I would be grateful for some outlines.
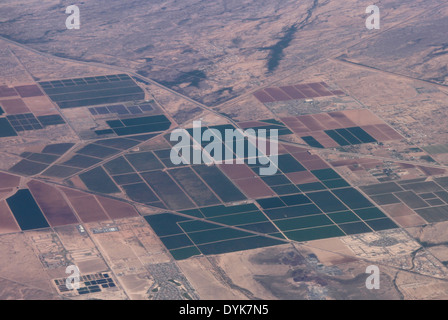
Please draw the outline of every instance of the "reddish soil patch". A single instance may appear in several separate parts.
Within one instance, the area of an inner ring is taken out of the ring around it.
[[[6,188],[4,189],[0,189],[0,197],[2,197],[10,193],[15,189],[11,188]]]
[[[374,163],[381,163],[376,159],[365,158],[361,158],[356,161],[361,164]]]
[[[361,171],[365,171],[366,170],[362,167],[361,166],[349,165],[348,168],[353,172]]]
[[[341,128],[341,125],[326,113],[320,113],[322,114],[317,114],[313,115],[313,118],[320,122],[323,126],[324,126],[325,130],[330,130],[337,129]]]
[[[76,217],[67,203],[60,192],[56,188],[44,183],[34,180],[32,180],[27,184],[33,196],[44,214],[49,222],[51,226],[59,226],[72,224],[79,223]]]
[[[293,99],[303,99],[307,97],[295,88],[296,87],[291,86],[287,86],[285,87],[280,87],[281,91],[282,90]]]
[[[409,216],[402,216],[394,218],[395,222],[399,224],[402,227],[411,227],[420,226],[426,224],[426,221],[421,218],[420,216],[416,215],[411,215]]]
[[[344,115],[358,126],[371,125],[384,124],[384,122],[369,110],[367,109],[356,109],[352,110],[347,110],[343,111]]]
[[[68,197],[70,202],[80,218],[84,223],[94,222],[101,221],[110,220],[110,219],[102,208],[99,204],[95,197],[91,195],[87,195],[83,197],[78,197],[72,198],[66,193]]]
[[[15,87],[16,91],[18,92],[21,97],[27,97],[42,96],[44,95],[37,85],[26,85],[22,86],[19,86]]]
[[[133,206],[118,200],[111,199],[99,196],[96,196],[97,199],[106,211],[109,216],[113,219],[118,219],[122,218],[135,217],[139,216],[139,215]]]
[[[291,153],[292,156],[300,162],[304,161],[308,161],[321,160],[321,158],[317,155],[310,154],[309,152],[299,152],[297,153]]]
[[[299,121],[303,123],[306,127],[310,129],[310,131],[318,131],[325,130],[325,127],[319,122],[312,117],[314,116],[309,115],[306,115],[298,117]]]
[[[72,189],[64,188],[60,187],[59,189],[63,191],[69,198],[73,199],[81,197],[89,196],[90,195],[84,192],[78,191]]]
[[[37,116],[49,115],[54,114],[58,114],[56,109],[48,98],[47,96],[38,96],[36,97],[24,98],[23,100],[27,105],[31,111],[31,112]]]
[[[243,192],[247,197],[252,198],[259,198],[271,196],[273,196],[276,194],[258,177],[254,177],[252,178],[242,179],[234,181],[234,182]]]
[[[415,166],[411,164],[403,163],[398,163],[399,166],[404,169],[408,169],[415,168]]]
[[[333,93],[326,89],[326,87],[320,83],[311,83],[307,85],[310,87],[321,96],[330,96],[334,95]]]
[[[415,215],[414,211],[412,210],[404,204],[402,203],[397,203],[399,204],[395,204],[385,205],[381,207],[393,218],[397,217],[411,215]]]
[[[365,163],[361,165],[367,170],[372,169],[373,169],[377,167],[382,165],[382,162],[378,161],[377,162]]]
[[[2,85],[1,87],[0,85],[0,97],[5,97],[18,96],[18,95],[14,88],[10,88],[6,86]]]
[[[268,93],[271,96],[277,101],[283,101],[292,100],[292,98],[285,93],[285,92],[278,88],[267,88],[263,90]]]
[[[11,99],[9,100],[4,100],[0,101],[0,104],[3,108],[6,113],[12,115],[16,114],[29,113],[31,112],[29,108],[27,106],[22,99]]]
[[[323,160],[319,159],[318,160],[306,161],[301,161],[301,163],[306,169],[311,170],[316,170],[329,168],[329,167]]]
[[[317,182],[318,180],[313,174],[308,171],[303,171],[299,172],[287,173],[286,176],[295,184],[304,184],[313,182]]]
[[[296,134],[302,136],[306,136],[310,135],[310,130],[308,128],[304,127],[291,127],[290,129]]]
[[[13,215],[6,202],[7,201],[0,201],[0,234],[11,233],[20,231],[18,224],[17,224]]]
[[[389,140],[399,140],[403,139],[403,137],[387,124],[379,124],[375,126],[384,134],[388,136],[389,138]]]
[[[309,149],[306,148],[294,146],[288,145],[287,146],[286,144],[282,146],[289,152],[292,153],[298,153],[305,152]]]
[[[239,179],[250,178],[256,176],[256,172],[255,174],[246,164],[220,164],[222,165],[218,165],[218,166],[227,176],[233,180]]]
[[[335,167],[339,167],[344,166],[353,165],[358,163],[358,161],[354,159],[342,159],[344,160],[331,161],[331,165]]]
[[[339,123],[342,125],[340,126],[344,128],[348,127],[352,127],[357,126],[355,123],[348,118],[347,117],[343,112],[332,112],[327,114],[330,116]]]
[[[295,118],[283,118],[280,120],[284,123],[295,133],[301,134],[302,133],[308,132],[310,131],[303,123],[299,121],[297,117],[293,117]]]
[[[422,166],[418,166],[418,167],[421,171],[427,175],[431,176],[432,175],[438,175],[445,174],[447,170],[439,168],[426,167]]]
[[[297,117],[287,117],[279,119],[285,124],[292,127],[304,127],[305,129],[305,126],[299,121]]]
[[[260,102],[265,103],[273,102],[276,100],[268,94],[262,90],[255,92],[254,95]]]
[[[20,177],[14,175],[3,173],[0,172],[0,187],[3,188],[10,188],[19,186],[20,182]]]
[[[294,87],[300,91],[300,92],[306,96],[306,98],[311,98],[318,97],[321,95],[315,91],[310,87],[306,84],[302,84],[300,85],[295,85]]]

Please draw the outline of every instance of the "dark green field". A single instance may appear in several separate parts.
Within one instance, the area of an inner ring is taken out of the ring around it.
[[[120,192],[119,190],[107,173],[100,167],[96,168],[79,175],[80,178],[84,183],[88,189],[95,192],[99,192],[108,194]]]
[[[18,191],[15,195],[7,199],[7,202],[19,225],[22,230],[28,230],[44,228],[50,227],[49,226],[42,212],[28,189],[23,189]]]
[[[6,118],[0,118],[0,138],[2,137],[6,137],[17,136],[17,134]]]
[[[141,174],[143,178],[151,187],[159,197],[161,199],[166,203],[168,207],[174,210],[178,210],[190,208],[196,207],[195,206],[179,187],[171,178],[166,172],[160,171],[152,171],[150,172],[146,172]]]
[[[183,167],[185,168],[180,168],[169,170],[169,173],[178,184],[182,187],[195,203],[199,206],[209,206],[214,205],[220,203],[218,199],[206,185],[200,179],[192,169],[188,167]]]

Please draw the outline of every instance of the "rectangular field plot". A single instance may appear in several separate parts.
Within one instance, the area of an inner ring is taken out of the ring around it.
[[[80,178],[89,190],[96,192],[107,193],[105,194],[116,193],[120,191],[115,184],[106,172],[100,167],[96,168],[79,175]]]
[[[121,136],[164,131],[168,129],[171,125],[170,120],[164,115],[153,115],[155,116],[138,117],[134,118],[130,118],[118,120],[113,120],[107,121],[107,123],[111,129],[116,135]]]
[[[208,187],[197,175],[192,169],[188,167],[173,169],[168,171],[170,175],[187,193],[194,202],[199,206],[207,206],[219,204],[220,202],[219,200]]]
[[[106,158],[113,155],[117,154],[121,151],[120,150],[99,145],[93,143],[92,142],[79,150],[75,152],[82,155],[89,156],[99,158]]]
[[[129,162],[136,171],[140,172],[151,171],[164,168],[163,164],[160,162],[152,152],[144,152],[140,153],[132,153],[125,156],[127,161]]]
[[[246,205],[227,206],[221,205],[201,208],[199,209],[203,215],[203,216],[208,218],[234,214],[239,213],[249,212],[256,211],[258,210],[256,206],[253,204],[244,204]]]
[[[72,108],[98,105],[140,100],[144,100],[144,91],[136,84],[134,80],[127,75],[123,74],[101,77],[93,77],[72,79],[40,82],[39,83],[49,97],[61,108]]]
[[[136,217],[140,215],[138,213],[133,206],[124,202],[104,197],[96,196],[98,201],[107,213],[112,219],[119,219],[121,218]]]
[[[45,228],[50,227],[39,207],[28,189],[23,189],[18,191],[15,195],[11,197],[6,200],[13,214],[21,229],[25,231],[26,230]]]
[[[0,138],[4,137],[8,137],[17,136],[17,134],[16,132],[6,118],[0,118]]]
[[[18,96],[18,94],[14,88],[13,87],[9,87],[5,85],[1,85],[0,88],[0,97],[5,97]]]
[[[80,168],[88,168],[102,161],[101,160],[101,159],[80,155],[75,155],[69,160],[61,164],[63,165],[71,167]]]
[[[192,208],[196,206],[192,202],[183,191],[171,178],[166,172],[160,171],[152,171],[150,172],[142,173],[141,175],[143,178],[154,191],[163,202],[170,208],[174,210],[178,210]]]
[[[108,162],[104,164],[104,168],[108,171],[107,172],[113,175],[117,175],[131,173],[135,172],[128,161],[123,157],[119,157],[115,159]]]
[[[43,94],[37,85],[23,85],[21,86],[16,86],[15,89],[19,95],[23,98],[29,97],[42,96]]]
[[[22,175],[28,176],[35,175],[41,172],[47,168],[49,164],[47,164],[31,161],[25,159],[20,161],[8,170],[11,171],[9,172],[16,173]]]
[[[338,224],[339,227],[345,234],[350,235],[364,233],[371,232],[371,230],[367,224],[363,222],[351,222],[353,223]]]
[[[54,125],[65,124],[65,122],[61,116],[54,114],[56,115],[52,115],[38,116],[37,118],[41,125],[44,127],[50,126]]]
[[[122,187],[128,197],[132,200],[140,203],[149,204],[159,201],[158,197],[154,194],[154,193],[148,186],[148,185],[143,182],[139,183],[136,183],[123,185]]]
[[[448,144],[443,144],[439,145],[432,145],[425,147],[422,148],[428,153],[436,155],[437,154],[441,154],[448,153]]]
[[[223,202],[229,202],[245,200],[246,198],[240,190],[215,166],[211,166],[201,165],[192,167],[195,172],[201,177]]]
[[[273,209],[263,210],[266,214],[271,220],[280,220],[286,218],[298,217],[319,214],[323,213],[316,205],[312,204],[303,205],[286,207],[277,208]]]
[[[42,151],[42,153],[59,155],[63,155],[66,152],[72,147],[75,145],[72,143],[60,143],[58,144],[51,144],[46,146]]]
[[[420,216],[430,223],[445,221],[448,221],[448,205],[443,205],[445,206],[439,206],[428,208],[419,209],[415,210]]]
[[[231,226],[238,226],[262,222],[266,222],[269,220],[259,211],[253,211],[255,212],[250,212],[234,214],[230,215],[223,216],[207,219],[210,221],[216,222],[224,224]]]
[[[51,226],[59,226],[77,223],[78,221],[71,209],[61,194],[56,188],[32,179],[28,184],[29,189]]]
[[[323,214],[315,215],[310,216],[279,220],[274,222],[281,231],[286,231],[304,229],[323,226],[334,224],[327,216]]]
[[[96,197],[90,194],[82,192],[76,191],[70,189],[60,188],[66,195],[73,208],[76,212],[80,219],[85,223],[104,221],[111,219],[107,214],[96,198]]]
[[[119,185],[125,185],[134,183],[143,182],[143,181],[138,174],[132,173],[130,174],[126,174],[114,176],[112,176],[113,180]]]
[[[343,189],[338,189],[332,190],[335,195],[351,209],[355,209],[371,207],[373,206],[373,204],[363,196],[360,192],[353,188],[341,188]]]
[[[219,254],[233,252],[237,251],[248,250],[265,247],[284,244],[285,242],[276,239],[259,236],[253,236],[239,239],[233,239],[201,245],[198,245],[198,249],[205,255]]]
[[[331,238],[336,237],[345,236],[345,234],[341,229],[336,226],[332,225],[333,226],[326,226],[315,228],[304,229],[285,232],[285,234],[289,239],[297,241],[308,241],[320,239]]]
[[[343,211],[347,210],[347,207],[331,193],[327,191],[323,191],[319,192],[307,193],[307,196],[324,212],[332,212]]]
[[[0,201],[0,234],[17,232],[21,231],[12,213],[5,200],[1,200],[3,201]]]
[[[80,171],[91,167],[107,158],[115,155],[123,151],[131,148],[143,142],[132,138],[114,138],[94,141],[94,143],[90,143],[78,149],[72,157],[67,159],[65,162],[54,165],[47,170],[44,174],[50,176],[64,178],[68,177]],[[126,159],[119,157],[104,164],[104,168],[110,175],[117,175],[134,172],[134,170]],[[67,148],[72,145],[65,146],[61,145],[62,149]],[[135,154],[135,158],[139,158],[139,154]],[[153,155],[153,161],[158,162]],[[157,168],[163,168],[160,164]],[[54,148],[58,153],[59,151]]]
[[[58,165],[54,165],[45,170],[42,174],[43,176],[61,178],[66,178],[75,174],[82,170],[83,169]]]

